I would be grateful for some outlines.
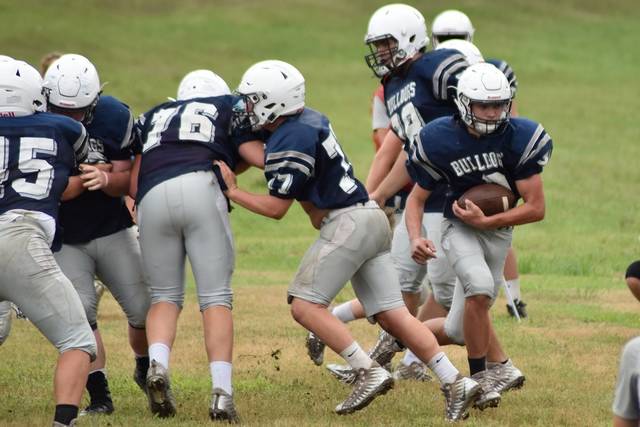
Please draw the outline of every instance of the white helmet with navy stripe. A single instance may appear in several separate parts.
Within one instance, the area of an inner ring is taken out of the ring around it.
[[[23,61],[15,60],[9,57],[4,57],[0,62],[0,117],[5,116],[13,117],[30,115],[38,111],[44,111],[46,103],[43,93],[42,82],[42,78],[35,68]]]
[[[376,76],[383,77],[406,62],[427,46],[429,41],[425,20],[422,14],[416,8],[403,4],[390,4],[377,9],[369,20],[367,31],[364,40],[371,50],[370,54],[365,56],[365,60]]]
[[[177,100],[183,100],[201,97],[210,97],[228,95],[231,93],[229,88],[225,81],[217,74],[210,70],[202,69],[192,71],[185,75],[179,85],[177,95]]]
[[[481,134],[488,134],[495,131],[508,120],[512,97],[512,92],[508,81],[504,74],[492,64],[482,62],[469,66],[460,76],[457,88],[457,96],[455,102],[463,122]],[[472,105],[477,103],[486,104],[498,104],[502,106],[501,116],[494,120],[481,120],[473,114]]]
[[[462,53],[465,57],[466,61],[471,65],[481,62],[484,62],[484,59],[479,49],[472,43],[466,40],[458,39],[450,39],[437,45],[436,50],[443,49],[452,49],[457,50]]]
[[[447,10],[437,15],[432,24],[432,36],[434,49],[438,44],[450,39],[461,39],[469,41],[472,41],[475,30],[470,20],[467,15],[460,11],[451,9],[452,10]]]
[[[244,97],[246,105],[246,113],[254,130],[260,129],[266,124],[274,122],[278,117],[293,114],[304,108],[305,104],[305,79],[298,69],[288,63],[277,60],[265,60],[252,65],[244,74],[236,92]]]

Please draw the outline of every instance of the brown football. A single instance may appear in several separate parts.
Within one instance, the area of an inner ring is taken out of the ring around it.
[[[514,193],[509,189],[497,184],[482,184],[468,189],[457,201],[459,207],[465,208],[465,200],[470,200],[480,208],[486,216],[490,216],[499,213],[507,211],[515,206],[516,199]]]

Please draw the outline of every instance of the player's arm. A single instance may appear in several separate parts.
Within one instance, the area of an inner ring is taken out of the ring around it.
[[[141,154],[136,154],[134,158],[133,164],[131,170],[129,184],[129,196],[135,200],[137,194],[138,184],[138,179],[140,167],[141,159]]]
[[[422,224],[424,205],[431,193],[429,190],[423,188],[419,185],[414,185],[412,190],[407,199],[405,210],[405,221],[411,245],[412,260],[420,264],[425,264],[431,258],[436,256],[434,243],[422,236]]]
[[[389,131],[385,136],[383,143],[379,150],[377,151],[370,169],[366,182],[366,187],[369,192],[373,192],[380,184],[390,171],[392,168],[403,148],[403,142],[393,131]]]
[[[264,143],[259,140],[253,140],[241,144],[238,148],[238,152],[243,161],[246,167],[240,171],[238,166],[235,171],[236,173],[240,173],[252,166],[257,168],[264,169]]]
[[[370,198],[378,203],[381,207],[384,206],[385,201],[402,189],[411,179],[406,167],[407,155],[404,149],[399,155],[390,172],[382,181],[378,187],[370,194]]]
[[[66,187],[61,197],[61,201],[67,201],[75,198],[82,194],[85,190],[83,183],[84,181],[78,176],[70,176]]]
[[[236,181],[236,176],[224,162],[220,161],[216,161],[213,163],[219,167],[227,188],[225,194],[229,199],[243,207],[255,213],[274,219],[281,219],[287,212],[293,202],[293,199],[284,199],[269,195],[263,195],[251,193],[239,188]]]
[[[545,215],[545,202],[542,179],[540,174],[535,174],[527,178],[515,181],[516,186],[524,202],[516,207],[507,211],[490,216],[485,216],[482,212],[479,207],[469,200],[466,203],[466,209],[460,208],[456,202],[453,203],[453,213],[464,222],[476,228],[483,229],[494,229],[505,226],[512,226],[541,221]]]

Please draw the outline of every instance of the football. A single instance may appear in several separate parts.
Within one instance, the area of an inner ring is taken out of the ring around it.
[[[466,200],[470,200],[480,208],[486,216],[490,216],[499,213],[507,211],[515,206],[516,198],[514,193],[509,189],[497,184],[482,184],[473,187],[466,191],[457,201],[459,207],[465,208]]]

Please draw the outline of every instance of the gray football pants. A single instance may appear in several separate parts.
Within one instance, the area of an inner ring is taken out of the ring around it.
[[[232,307],[231,277],[234,269],[234,248],[226,200],[212,171],[199,171],[182,175],[160,183],[151,189],[139,203],[138,215],[143,264],[150,281],[152,303],[171,302],[182,308],[185,288],[185,257],[189,258],[196,284],[201,312],[211,306]]]
[[[79,297],[73,286],[60,269],[53,256],[43,230],[36,220],[22,216],[10,222],[0,223],[0,299],[14,302],[40,331],[57,349],[60,353],[74,349],[85,351],[94,361],[96,354],[96,342],[88,322]]]
[[[91,326],[96,328],[98,299],[94,284],[94,279],[96,275],[109,290],[115,299],[122,308],[131,326],[140,329],[145,328],[146,318],[150,303],[149,290],[143,274],[140,249],[134,227],[130,227],[115,233],[98,238],[83,244],[63,245],[61,250],[54,254],[55,258],[64,274],[69,278],[79,295]]]
[[[511,245],[512,233],[512,227],[494,230],[480,230],[453,219],[445,219],[443,223],[442,246],[459,280],[456,284],[451,308],[445,320],[445,332],[450,339],[460,345],[464,344],[463,322],[465,299],[471,296],[484,295],[489,297],[494,302],[504,281],[503,274],[504,265],[507,253]]]

